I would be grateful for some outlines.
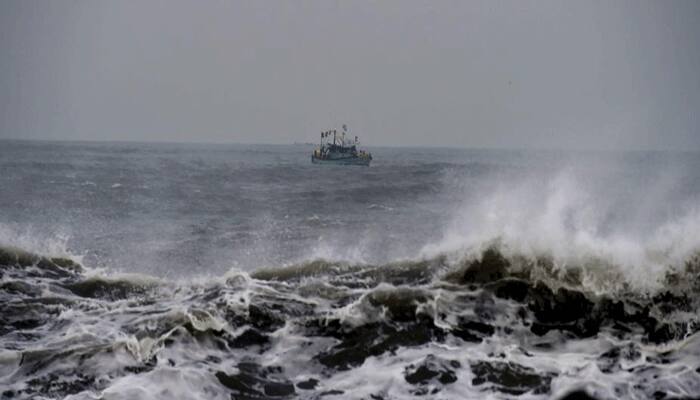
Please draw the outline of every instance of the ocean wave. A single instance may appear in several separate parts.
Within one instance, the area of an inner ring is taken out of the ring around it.
[[[252,272],[233,271],[216,278],[173,282],[140,275],[104,274],[86,269],[69,258],[42,256],[9,247],[0,248],[0,382],[3,398],[186,398],[332,398],[401,399],[422,396],[448,398],[486,397],[559,398],[575,390],[600,399],[627,397],[691,397],[700,390],[700,283],[700,257],[696,253],[665,273],[662,283],[652,290],[625,284],[625,274],[615,273],[615,260],[607,260],[596,270],[591,264],[558,266],[555,258],[513,254],[490,242],[482,252],[455,260],[449,255],[377,265],[318,260]]]
[[[453,189],[462,200],[452,209],[447,211],[451,217],[439,238],[424,245],[418,256],[426,258],[447,254],[454,260],[476,256],[489,247],[496,246],[503,254],[512,258],[547,259],[558,269],[578,268],[592,278],[603,277],[608,270],[614,275],[623,275],[622,279],[612,279],[640,289],[652,289],[660,283],[669,269],[682,268],[684,263],[700,251],[700,211],[696,197],[691,196],[683,201],[674,198],[669,189],[679,187],[681,179],[677,176],[657,175],[658,185],[640,187],[607,169],[595,173],[578,166],[558,169],[550,174],[526,172],[510,176],[479,180],[471,186]],[[464,183],[462,178],[448,177],[446,185],[457,187]],[[591,284],[602,285],[607,278]],[[617,190],[618,185],[625,189]]]

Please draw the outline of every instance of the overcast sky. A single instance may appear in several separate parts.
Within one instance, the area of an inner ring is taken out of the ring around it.
[[[476,1],[171,1],[69,1],[3,0],[0,4],[0,138],[283,143],[317,140],[321,130],[346,123],[369,146],[388,144],[519,148],[700,149],[700,1]]]

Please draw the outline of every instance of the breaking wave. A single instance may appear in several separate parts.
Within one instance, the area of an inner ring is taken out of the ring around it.
[[[665,270],[657,286],[640,288],[630,283],[615,260],[589,257],[584,264],[560,265],[554,255],[519,254],[495,241],[468,255],[440,254],[428,258],[375,265],[319,260],[246,273],[234,270],[218,278],[171,282],[140,275],[108,274],[87,270],[70,258],[42,256],[7,247],[0,249],[0,382],[2,398],[126,399],[145,398],[319,399],[324,398],[401,399],[419,396],[446,398],[560,398],[586,395],[593,398],[691,398],[700,391],[700,255],[694,254]]]
[[[696,196],[690,195],[679,201],[677,194],[687,182],[680,178],[683,174],[651,176],[655,186],[645,186],[641,183],[631,183],[614,174],[610,177],[596,177],[592,171],[568,167],[551,174],[526,174],[478,182],[458,192],[463,201],[450,212],[451,218],[440,239],[423,247],[419,256],[428,258],[447,253],[454,260],[466,257],[473,257],[494,245],[506,256],[530,259],[547,259],[559,270],[576,269],[593,278],[592,285],[604,283],[602,279],[615,284],[631,285],[641,290],[658,289],[668,271],[683,267],[685,262],[700,251],[700,210]],[[456,185],[464,179],[460,177],[449,180]],[[606,291],[612,288],[604,285],[596,289]],[[609,167],[597,174],[609,174]],[[619,277],[608,281],[613,276]]]

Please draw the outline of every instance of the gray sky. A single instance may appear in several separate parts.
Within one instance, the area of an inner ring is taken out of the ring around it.
[[[309,1],[67,1],[5,0],[0,3],[0,138],[127,140],[282,143],[317,140],[320,130],[345,123],[370,146],[394,143],[437,146],[633,149],[700,149],[700,1],[511,1],[507,2],[429,1]]]

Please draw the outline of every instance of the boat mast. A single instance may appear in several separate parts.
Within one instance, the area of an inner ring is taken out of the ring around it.
[[[347,131],[347,127],[346,124],[343,124],[342,127],[343,130],[342,135],[343,146],[345,146],[345,135]]]

